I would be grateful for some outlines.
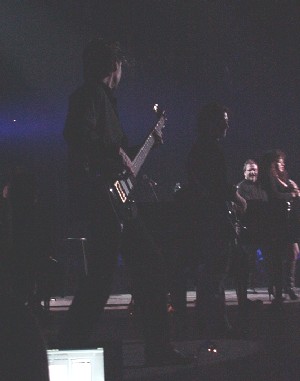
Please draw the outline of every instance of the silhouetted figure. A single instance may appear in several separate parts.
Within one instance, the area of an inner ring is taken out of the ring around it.
[[[29,170],[22,166],[16,166],[13,171],[5,188],[5,194],[7,206],[7,230],[9,234],[7,255],[8,271],[10,277],[12,291],[16,298],[21,302],[28,305],[37,316],[42,319],[47,318],[43,307],[41,304],[41,297],[39,294],[39,282],[41,275],[41,267],[46,259],[45,259],[49,233],[43,223],[40,213],[38,199],[38,189],[35,176]]]
[[[61,345],[70,346],[87,346],[111,291],[113,276],[117,263],[120,246],[124,261],[129,268],[133,284],[135,301],[140,308],[144,331],[146,361],[153,365],[185,363],[186,359],[170,346],[165,285],[162,257],[151,236],[141,220],[134,205],[130,205],[131,219],[123,219],[116,210],[109,189],[113,184],[114,177],[126,170],[132,171],[133,163],[125,152],[127,147],[125,135],[120,126],[116,100],[113,92],[119,84],[125,59],[118,43],[95,39],[88,44],[83,54],[84,84],[71,95],[64,133],[69,150],[71,212],[86,223],[88,251],[88,274],[80,286],[75,296],[65,323],[59,334]]]
[[[7,289],[7,280],[2,278],[2,269],[0,283],[1,287],[0,296],[1,313],[0,314],[0,379],[4,381],[28,380],[33,381],[49,381],[47,353],[43,337],[35,318],[29,308],[8,293]]]
[[[5,271],[7,280],[9,277],[9,262],[11,254],[12,236],[11,238],[12,233],[11,222],[11,214],[10,205],[8,197],[9,191],[9,183],[5,182],[1,190],[0,197],[0,258],[2,265],[3,269],[5,266],[6,271]]]
[[[39,254],[38,252],[36,231],[37,227],[36,211],[37,195],[37,189],[35,177],[28,170],[21,166],[17,166],[14,170],[8,186],[8,201],[10,205],[11,221],[11,237],[12,241],[11,260],[12,285],[15,296],[24,303],[31,302],[35,291],[35,285]]]
[[[235,236],[228,215],[227,202],[234,201],[243,208],[246,202],[236,193],[236,189],[227,180],[227,169],[224,154],[220,142],[226,136],[228,128],[228,112],[226,108],[216,103],[211,103],[203,107],[200,111],[198,119],[198,137],[188,156],[187,165],[189,184],[189,192],[188,196],[189,202],[190,222],[188,227],[193,233],[194,245],[198,250],[197,301],[197,307],[200,318],[204,322],[205,334],[210,338],[226,334],[230,328],[225,307],[224,281],[227,275],[230,259],[230,243]]]

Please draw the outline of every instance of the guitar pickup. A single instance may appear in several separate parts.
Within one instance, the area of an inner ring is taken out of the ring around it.
[[[127,194],[126,194],[124,189],[121,184],[120,181],[116,181],[114,184],[114,186],[117,191],[122,202],[125,203],[127,200]]]
[[[127,200],[130,193],[134,186],[130,178],[125,179],[127,180],[117,180],[114,184],[115,187],[117,191],[122,202],[125,203]]]

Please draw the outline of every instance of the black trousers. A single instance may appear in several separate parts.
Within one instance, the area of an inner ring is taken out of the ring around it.
[[[64,325],[60,331],[58,338],[62,345],[69,346],[82,346],[87,345],[99,321],[111,291],[114,273],[117,263],[118,255],[121,250],[125,263],[128,267],[131,277],[135,300],[140,308],[146,349],[150,351],[156,348],[161,348],[169,343],[169,335],[163,259],[152,238],[141,219],[137,217],[125,224],[122,230],[107,198],[99,196],[94,197],[95,205],[94,210],[90,215],[87,238],[88,250],[88,275],[83,280],[73,300]]]
[[[11,286],[13,293],[17,299],[23,303],[28,302],[30,303],[34,297],[38,274],[42,256],[41,249],[39,243],[39,236],[38,225],[33,213],[34,212],[29,212],[22,215],[14,216],[12,220],[12,241],[11,250],[9,254],[9,265],[11,281]]]

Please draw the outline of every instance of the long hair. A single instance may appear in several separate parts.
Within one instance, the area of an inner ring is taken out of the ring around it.
[[[288,182],[289,176],[287,171],[280,172],[278,169],[278,162],[281,158],[284,162],[287,156],[282,150],[278,149],[274,149],[266,152],[262,157],[259,166],[259,178],[261,182],[264,186],[267,186],[270,176],[277,178],[286,183]]]

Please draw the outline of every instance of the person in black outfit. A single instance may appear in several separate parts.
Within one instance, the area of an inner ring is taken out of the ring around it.
[[[23,380],[40,381],[50,381],[49,377],[48,362],[45,341],[37,321],[31,310],[11,295],[4,293],[1,289],[0,296],[0,304],[5,307],[1,311],[0,338],[0,379],[7,381]]]
[[[231,327],[228,321],[225,306],[225,300],[224,281],[229,268],[230,258],[229,246],[234,234],[228,215],[227,202],[233,201],[243,209],[246,202],[237,194],[236,188],[230,185],[227,178],[227,169],[224,154],[220,143],[221,139],[226,137],[228,127],[228,110],[217,103],[209,103],[200,110],[198,121],[198,137],[188,156],[187,168],[189,183],[188,200],[191,220],[189,227],[193,232],[195,246],[198,250],[198,257],[197,306],[200,318],[204,324],[205,335],[210,338],[226,334]]]
[[[247,201],[252,200],[256,200],[267,201],[267,196],[265,191],[261,187],[260,183],[257,181],[259,169],[256,160],[248,159],[244,164],[243,169],[245,178],[237,185],[239,194]]]
[[[12,239],[11,234],[12,236],[11,219],[11,213],[9,199],[9,184],[7,181],[4,185],[0,195],[0,259],[2,264],[2,268],[6,268],[6,278],[9,279],[10,271],[9,273],[10,267],[11,247],[12,243]]]
[[[288,295],[291,300],[297,300],[298,296],[295,290],[295,282],[296,264],[299,252],[300,226],[300,218],[299,211],[300,213],[299,205],[300,191],[298,185],[293,180],[289,178],[288,173],[285,168],[286,154],[279,151],[280,156],[278,159],[276,166],[278,173],[278,177],[281,181],[277,188],[287,193],[286,187],[291,192],[293,197],[288,206],[289,240],[287,246],[287,253],[284,261],[283,276],[284,292]]]
[[[126,137],[120,125],[116,100],[113,91],[119,84],[125,59],[118,43],[105,41],[101,39],[94,39],[88,44],[83,53],[84,83],[70,96],[69,107],[64,130],[64,136],[68,144],[69,153],[70,193],[71,209],[73,216],[84,221],[87,227],[88,261],[88,273],[76,293],[65,323],[59,333],[59,341],[62,346],[76,347],[90,345],[91,337],[110,294],[120,248],[126,264],[129,268],[134,286],[135,301],[140,308],[144,331],[146,363],[152,365],[175,364],[185,364],[188,359],[171,347],[169,334],[163,260],[150,234],[141,220],[137,210],[133,211],[133,217],[129,220],[120,220],[111,202],[107,185],[125,169],[132,167],[132,162],[125,152],[127,148]]]
[[[283,264],[287,259],[288,252],[294,259],[291,261],[295,263],[295,258],[294,253],[291,249],[291,244],[296,243],[300,236],[299,223],[300,219],[299,210],[299,202],[300,192],[295,183],[289,179],[288,173],[285,169],[285,153],[280,150],[271,150],[264,154],[261,161],[260,169],[261,182],[268,195],[269,203],[269,223],[270,259],[270,272],[272,281],[269,287],[269,294],[274,296],[273,304],[282,304],[283,299],[282,295],[283,287]],[[294,292],[292,283],[290,278],[290,298],[295,300],[297,296]],[[289,259],[289,277],[294,279],[293,269],[294,266]],[[293,203],[293,212],[290,214],[290,207]]]
[[[243,165],[244,179],[237,185],[238,193],[247,201],[247,211],[240,217],[242,225],[245,229],[242,230],[241,239],[242,245],[246,255],[247,269],[245,284],[246,290],[247,288],[249,279],[249,287],[253,293],[255,293],[256,265],[257,249],[266,249],[265,234],[265,230],[263,226],[265,225],[267,216],[267,202],[268,200],[266,192],[262,189],[261,184],[257,181],[259,168],[256,160],[248,159]],[[265,255],[265,250],[262,251]]]
[[[9,270],[5,263],[1,263],[0,272],[0,303],[1,307],[0,316],[0,380],[11,381],[20,380],[43,381],[49,381],[49,375],[47,354],[45,341],[38,321],[33,313],[32,309],[24,305],[24,300],[14,295],[12,285],[12,279],[8,276]]]
[[[40,270],[40,266],[43,260],[43,252],[41,244],[41,237],[42,225],[38,214],[38,189],[36,177],[30,170],[21,165],[17,165],[14,169],[6,186],[6,198],[9,215],[7,219],[8,228],[11,242],[8,256],[9,268],[11,279],[12,290],[15,296],[24,304],[28,304],[33,311],[41,317],[44,313],[39,296],[37,294],[37,289]]]

